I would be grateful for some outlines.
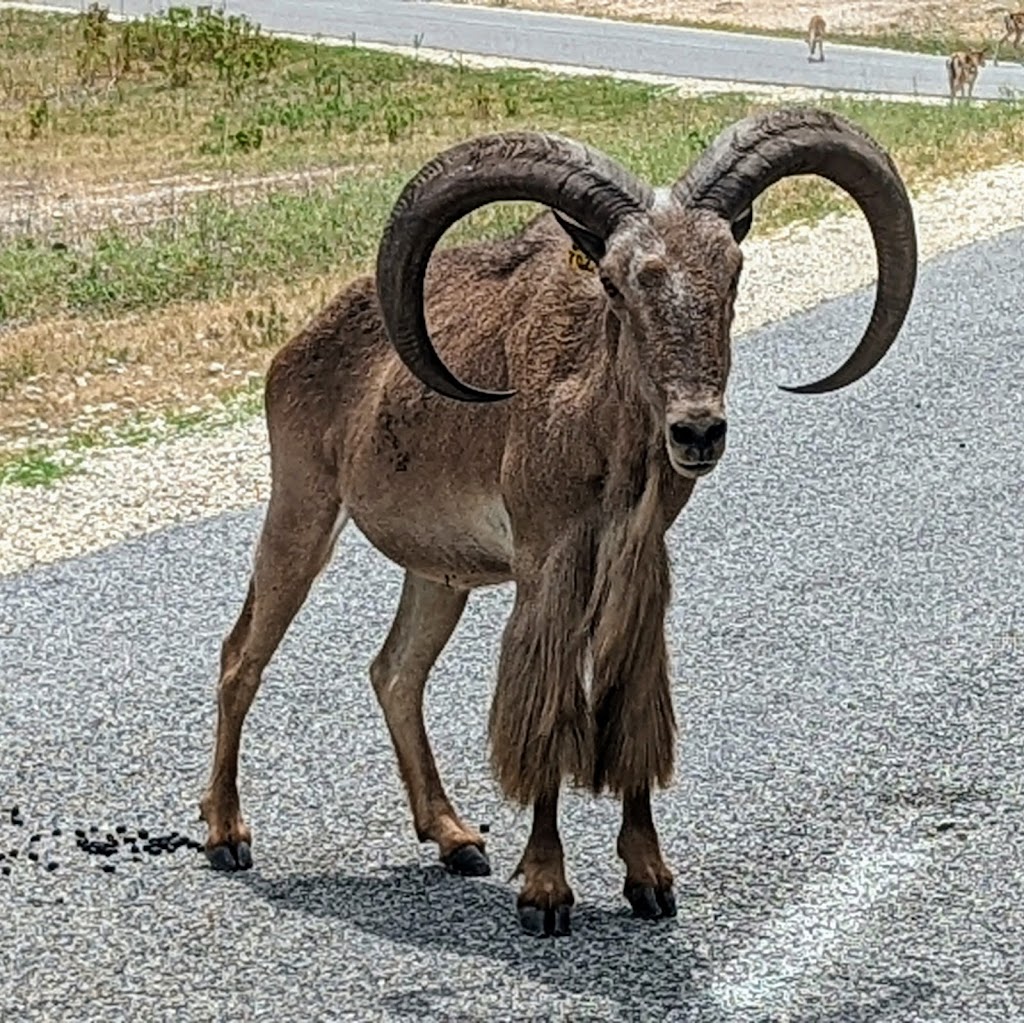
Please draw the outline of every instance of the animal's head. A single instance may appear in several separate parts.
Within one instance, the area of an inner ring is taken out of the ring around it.
[[[752,224],[752,203],[771,184],[791,175],[818,174],[843,188],[861,207],[872,231],[880,270],[872,319],[853,353],[840,368],[820,381],[787,390],[818,394],[853,384],[879,362],[899,332],[912,299],[918,265],[913,211],[899,174],[886,153],[859,128],[832,113],[811,109],[786,109],[744,119],[727,128],[666,193],[657,193],[605,153],[555,134],[520,132],[482,136],[452,147],[425,165],[400,195],[381,241],[377,263],[377,292],[387,333],[406,366],[426,385],[452,399],[475,402],[508,399],[514,392],[481,391],[459,380],[439,358],[425,326],[422,282],[433,248],[450,225],[473,210],[495,201],[529,200],[549,205],[574,243],[597,264],[620,359],[628,360],[664,436],[671,464],[683,476],[700,476],[714,467],[726,444],[725,393],[730,364],[730,329],[742,258],[739,246]]]
[[[986,49],[978,50],[961,51],[951,57],[948,63],[952,63],[958,58],[961,65],[964,71],[969,74],[976,74],[979,68],[985,66],[987,54]]]

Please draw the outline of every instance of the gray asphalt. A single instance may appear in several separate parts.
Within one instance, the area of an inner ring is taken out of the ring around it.
[[[448,878],[416,841],[366,668],[389,627],[400,573],[351,531],[278,652],[248,723],[242,793],[255,833],[255,869],[237,878],[212,873],[194,851],[117,863],[109,875],[73,844],[75,827],[126,825],[202,837],[195,810],[211,747],[218,643],[239,609],[262,509],[191,523],[0,582],[0,851],[21,850],[0,887],[0,1018],[21,1021],[111,1018],[186,1020],[615,1020],[983,1023],[1024,1019],[1022,671],[1024,364],[1020,358],[1024,233],[1016,231],[929,263],[904,333],[879,369],[854,388],[825,398],[786,396],[774,384],[803,382],[838,364],[869,315],[868,292],[835,301],[741,340],[730,390],[732,446],[671,531],[676,586],[670,624],[681,732],[678,782],[655,802],[664,845],[678,875],[681,914],[672,925],[650,925],[627,917],[615,853],[616,805],[573,795],[563,809],[563,834],[578,900],[574,935],[552,943],[519,935],[508,878],[526,838],[528,819],[504,804],[487,774],[484,735],[494,656],[512,594],[504,588],[477,593],[434,675],[428,723],[450,793],[470,821],[489,824],[494,877],[482,881]],[[42,837],[40,863],[27,861],[30,834],[58,825],[63,835]],[[6,812],[16,802],[26,823],[14,826]]]
[[[878,92],[929,96],[948,95],[943,57],[828,44],[824,63],[808,63],[805,42],[594,19],[406,0],[229,0],[225,7],[231,13],[245,13],[269,29],[298,33],[314,33],[380,43],[423,46],[466,53],[616,70],[778,85],[797,85],[836,90]],[[974,94],[979,98],[1002,99],[1007,90],[1024,93],[1024,68],[1018,60],[982,69]],[[150,0],[111,0],[111,10],[137,14],[163,6]],[[43,5],[67,6],[67,0],[43,0]],[[993,15],[993,33],[998,34],[998,17]]]

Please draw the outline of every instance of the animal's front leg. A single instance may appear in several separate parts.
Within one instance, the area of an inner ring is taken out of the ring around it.
[[[537,935],[569,934],[573,894],[565,879],[562,848],[557,828],[558,793],[564,776],[583,778],[590,774],[593,746],[592,725],[585,686],[586,644],[584,622],[592,575],[592,553],[585,523],[579,524],[539,552],[519,552],[516,601],[503,637],[489,725],[493,768],[505,795],[523,805],[533,804],[533,829],[515,876],[523,874],[524,880],[518,903],[522,928]]]
[[[622,822],[617,843],[617,852],[626,865],[626,877],[623,891],[635,914],[641,918],[652,919],[676,916],[676,904],[673,889],[673,874],[662,857],[658,836],[653,820],[649,788],[645,787],[641,790],[624,796],[622,802]]]
[[[570,914],[574,896],[565,876],[563,851],[557,825],[558,789],[539,798],[534,802],[532,830],[522,857],[513,877],[522,875],[524,880],[517,902],[520,924],[526,932],[538,936],[567,936],[571,930]]]
[[[624,892],[636,915],[649,918],[674,915],[673,878],[662,857],[651,811],[650,794],[654,784],[667,785],[673,769],[675,730],[663,623],[669,596],[669,568],[662,536],[649,532],[637,540],[638,546],[633,552],[624,546],[609,554],[608,584],[601,592],[602,603],[594,638],[593,701],[597,745],[592,786],[598,793],[606,788],[622,796],[623,817],[617,847],[627,869]],[[628,585],[610,585],[614,580],[628,580]],[[625,565],[616,559],[629,558]]]

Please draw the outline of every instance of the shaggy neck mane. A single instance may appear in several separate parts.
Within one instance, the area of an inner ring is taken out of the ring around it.
[[[591,675],[590,697],[594,726],[594,753],[588,785],[597,793],[607,788],[620,796],[636,791],[650,778],[665,786],[671,780],[676,729],[671,699],[664,622],[672,590],[665,540],[665,476],[668,466],[658,418],[642,384],[644,372],[633,345],[623,341],[620,321],[608,308],[603,323],[612,375],[622,416],[633,421],[617,432],[618,438],[648,434],[647,449],[613,443],[602,503],[600,533],[596,538],[593,586],[583,625],[589,638]]]

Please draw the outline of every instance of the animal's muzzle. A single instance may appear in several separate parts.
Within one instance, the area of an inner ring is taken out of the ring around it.
[[[726,420],[719,416],[710,415],[702,417],[675,421],[668,424],[667,434],[669,456],[675,470],[682,475],[694,477],[704,475],[712,470],[724,452],[727,428]]]

